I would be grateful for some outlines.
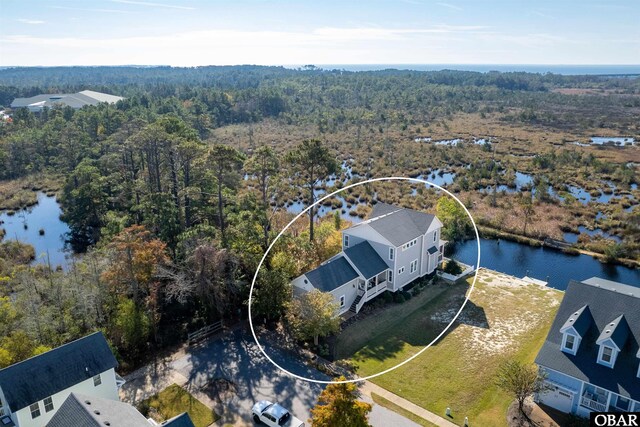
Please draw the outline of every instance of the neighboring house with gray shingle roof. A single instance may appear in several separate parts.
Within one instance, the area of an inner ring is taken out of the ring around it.
[[[112,104],[124,99],[118,96],[87,90],[71,94],[41,94],[26,98],[16,98],[11,104],[11,109],[26,108],[33,112],[41,112],[44,108],[65,107],[70,107],[75,109],[79,109],[85,106],[92,105],[97,105],[101,103],[108,103]]]
[[[561,411],[587,417],[591,411],[610,411],[623,412],[640,411],[640,288],[595,277],[582,282],[570,281],[546,340],[536,358],[541,372],[545,373],[549,389],[537,397],[538,401]]]
[[[298,277],[292,281],[295,295],[314,289],[332,293],[340,308],[339,315],[349,311],[356,313],[362,308],[363,304],[386,291],[397,292],[416,279],[434,272],[443,259],[445,241],[440,240],[442,224],[434,215],[410,209],[403,208],[379,202],[374,207],[368,219],[347,229],[342,231],[342,251],[317,268]]]
[[[42,427],[48,422],[72,392],[118,401],[118,388],[125,382],[114,372],[118,364],[102,333],[97,332],[0,370],[0,415],[9,417],[16,427]]]
[[[160,425],[167,427],[195,427],[187,413],[183,413],[161,424],[146,418],[135,408],[129,404],[117,401],[74,393],[71,393],[56,413],[46,425],[46,427],[67,427],[71,426],[86,427],[102,427],[106,426],[117,427],[147,427]]]

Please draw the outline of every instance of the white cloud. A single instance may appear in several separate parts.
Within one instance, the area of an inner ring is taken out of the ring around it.
[[[463,9],[463,8],[449,3],[439,2],[438,1],[437,5],[448,8],[454,10],[462,11]]]
[[[130,0],[111,0],[112,2],[117,3],[125,4],[138,5],[152,7],[166,8],[186,10],[192,10],[196,9],[192,7],[178,5],[159,3],[142,1]]]
[[[548,34],[505,33],[483,26],[436,25],[426,28],[393,28],[359,27],[345,28],[323,27],[301,31],[266,31],[216,30],[190,31],[164,35],[103,38],[99,36],[85,38],[69,37],[40,37],[25,35],[8,35],[0,37],[3,48],[2,65],[82,65],[157,64],[180,66],[247,64],[280,65],[285,64],[396,64],[419,63],[481,64],[512,63],[593,63],[593,50],[589,44]],[[621,57],[610,48],[598,53],[601,63],[634,63],[632,59]]]
[[[82,11],[94,12],[103,13],[114,13],[127,14],[132,13],[131,11],[116,9],[94,8],[81,8],[77,7],[57,6],[49,6],[50,8],[55,9],[65,10]]]
[[[46,22],[41,20],[25,19],[17,19],[17,21],[23,23],[33,25],[43,24]]]

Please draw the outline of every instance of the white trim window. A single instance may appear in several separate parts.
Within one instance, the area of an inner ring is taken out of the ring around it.
[[[343,237],[343,243],[344,247],[349,247],[349,235],[346,235],[346,233]]]
[[[53,410],[54,408],[54,406],[51,395],[43,400],[44,408],[45,412],[49,412]]]
[[[438,230],[434,231],[434,237],[433,241],[436,242],[437,240],[438,232],[436,231]]]
[[[574,335],[568,334],[564,334],[563,346],[563,350],[565,350],[571,353],[575,354],[576,350],[576,338]]]
[[[388,272],[388,280],[389,282],[393,282],[393,273],[390,269]]]
[[[30,405],[29,408],[32,420],[40,416],[41,414],[39,405],[39,401],[35,403]]]
[[[402,250],[403,248],[403,251],[408,249],[416,245],[418,240],[419,239],[415,239],[403,245]]]
[[[101,379],[101,377],[99,373],[98,375],[97,375],[93,377],[93,381],[94,387],[96,387],[102,384]]]
[[[394,258],[394,249],[395,248],[391,247],[389,249],[389,260],[393,260]]]
[[[398,275],[400,275],[404,273],[405,269],[405,267],[403,266],[399,268],[398,271]]]
[[[415,273],[413,272],[417,271],[418,259],[412,261],[410,265],[410,274]]]
[[[346,302],[346,298],[345,295],[341,295],[339,299],[340,303],[340,307],[342,308],[344,307]]]
[[[616,354],[616,350],[610,346],[604,345],[600,345],[600,348],[598,356],[598,363],[611,367],[615,364]]]

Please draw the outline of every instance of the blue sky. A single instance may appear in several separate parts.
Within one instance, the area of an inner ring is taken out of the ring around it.
[[[636,0],[444,0],[376,0],[366,1],[300,0],[296,1],[260,0],[0,0],[0,65],[83,65],[164,64],[180,66],[238,64],[512,64],[639,64],[640,59],[640,2]]]

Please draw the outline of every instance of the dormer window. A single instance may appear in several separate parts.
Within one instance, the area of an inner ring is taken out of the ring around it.
[[[564,346],[565,349],[570,351],[574,351],[575,341],[575,337],[572,335],[566,335]]]
[[[343,239],[344,243],[344,247],[349,247],[349,237],[348,235],[344,235]]]
[[[613,368],[616,360],[617,352],[615,348],[602,344],[599,351],[597,363]]]
[[[576,355],[581,340],[580,336],[578,336],[568,332],[563,333],[563,340],[561,350],[566,353]]]

